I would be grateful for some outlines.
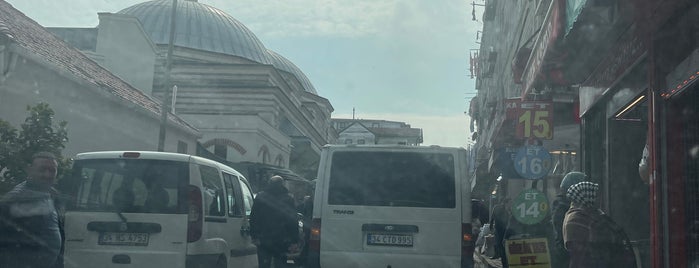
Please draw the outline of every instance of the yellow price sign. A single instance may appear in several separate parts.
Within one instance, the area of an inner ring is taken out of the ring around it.
[[[531,138],[548,139],[553,139],[553,102],[535,101],[524,101],[517,104],[516,121],[516,133],[518,138],[523,138],[527,139]]]

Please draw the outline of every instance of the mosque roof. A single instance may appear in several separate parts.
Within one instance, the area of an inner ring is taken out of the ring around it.
[[[260,40],[243,24],[223,11],[214,7],[191,0],[178,0],[176,12],[176,34],[174,45],[184,47],[227,54],[242,57],[260,63],[273,65],[276,69],[287,72],[295,76],[306,91],[317,95],[315,88],[305,74],[292,62],[274,51],[266,49]],[[134,16],[139,20],[143,28],[155,44],[167,44],[169,40],[170,22],[172,0],[155,0],[137,4],[119,11],[118,13]]]
[[[299,81],[304,88],[305,91],[318,95],[314,87],[311,82],[303,72],[292,62],[281,55],[271,50],[267,50],[271,58],[273,66],[277,69],[283,71],[287,72],[295,76]]]
[[[214,7],[194,1],[181,0],[177,1],[175,33],[174,45],[184,47],[239,56],[263,64],[272,64],[270,57],[261,41],[243,24],[223,11]],[[169,38],[171,9],[173,0],[155,0],[137,4],[119,11],[118,13],[130,15],[137,18],[148,35],[155,44],[168,44]]]

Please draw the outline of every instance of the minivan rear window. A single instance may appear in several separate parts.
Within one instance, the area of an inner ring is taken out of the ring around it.
[[[332,155],[328,197],[328,204],[334,205],[381,206],[439,208],[455,208],[456,200],[454,158],[452,154],[444,153],[388,152],[359,152],[336,152]]]
[[[145,213],[172,214],[186,214],[186,191],[188,183],[189,167],[187,162],[160,160],[134,159],[91,159],[89,160],[79,160],[74,163],[71,179],[67,188],[68,194],[71,198],[68,202],[68,209],[76,211],[103,212]]]

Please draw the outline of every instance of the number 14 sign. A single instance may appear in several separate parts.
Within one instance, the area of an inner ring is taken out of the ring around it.
[[[553,139],[553,103],[549,101],[523,101],[519,102],[511,103],[516,106],[515,112],[516,120],[516,135],[518,138],[531,139],[529,138],[549,139]]]

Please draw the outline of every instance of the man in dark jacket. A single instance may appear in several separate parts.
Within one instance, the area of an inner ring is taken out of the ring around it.
[[[297,245],[299,237],[294,201],[283,184],[283,178],[279,176],[274,176],[270,178],[267,186],[264,191],[257,194],[254,201],[250,217],[251,233],[252,238],[258,249],[258,263],[260,268],[266,268],[271,267],[274,261],[274,267],[285,267],[287,258],[286,255],[290,247]]]
[[[586,174],[579,172],[571,172],[566,174],[561,182],[558,194],[557,194],[552,206],[552,213],[551,222],[553,230],[553,237],[554,241],[551,254],[552,266],[554,268],[561,268],[568,267],[569,259],[568,253],[564,246],[562,231],[563,223],[566,213],[570,207],[570,201],[566,196],[567,190],[573,185],[586,180]]]
[[[0,267],[34,268],[55,267],[63,267],[64,236],[60,206],[58,204],[57,192],[53,187],[57,174],[57,162],[55,156],[50,153],[42,152],[34,155],[27,169],[28,178],[2,197],[0,201]]]

